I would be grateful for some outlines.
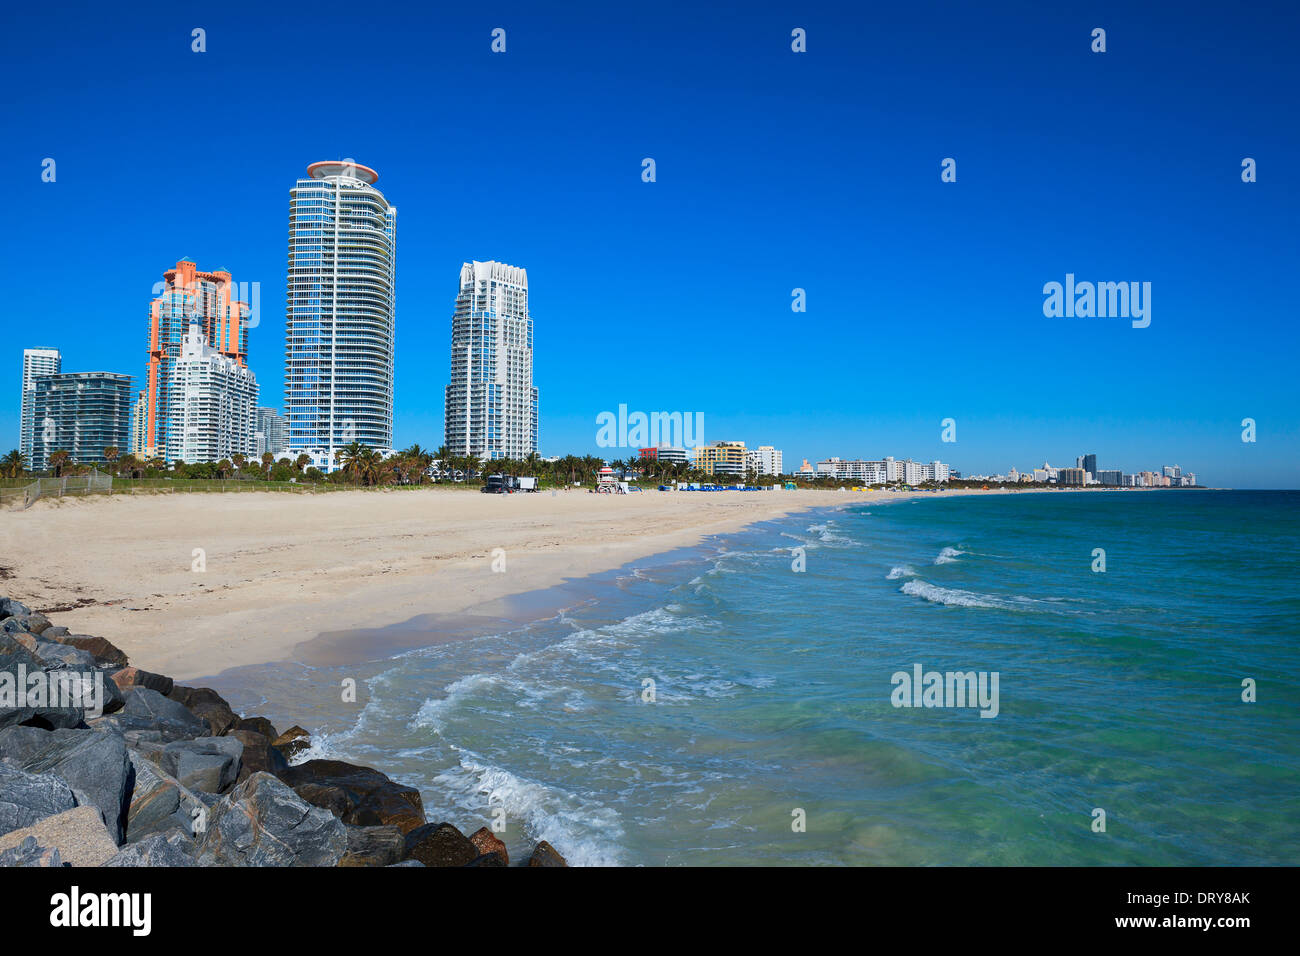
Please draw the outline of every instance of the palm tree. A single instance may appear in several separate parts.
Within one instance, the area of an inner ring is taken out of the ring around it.
[[[364,449],[358,442],[354,441],[335,451],[335,461],[341,464],[344,475],[349,478],[355,479],[358,473],[360,456]]]
[[[61,477],[64,469],[70,458],[70,453],[65,450],[56,450],[51,452],[48,459],[50,465],[54,472],[54,477]]]
[[[116,474],[116,463],[119,457],[119,448],[116,446],[109,446],[104,448],[104,456],[108,464],[109,474]]]
[[[306,467],[310,464],[311,460],[310,456],[305,453],[300,453],[294,461],[294,466],[299,474],[303,474]]]
[[[369,485],[377,483],[380,476],[383,458],[378,451],[368,447],[363,447],[355,458],[355,471],[365,485]]]
[[[19,449],[13,449],[0,461],[0,475],[11,478],[22,478],[25,469],[26,457]]]
[[[243,453],[234,453],[231,457],[231,461],[235,468],[242,471],[247,459]]]
[[[226,475],[230,473],[232,466],[232,461],[228,459],[222,459],[215,463],[216,477],[219,479],[224,479]]]
[[[275,460],[272,453],[268,451],[262,454],[261,459],[261,468],[265,476],[269,479],[271,469]]]

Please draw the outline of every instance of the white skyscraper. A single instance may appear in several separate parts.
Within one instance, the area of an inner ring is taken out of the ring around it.
[[[169,432],[165,458],[169,461],[182,460],[188,463],[221,461],[239,453],[251,458],[256,454],[255,433],[257,418],[258,387],[252,370],[207,345],[200,325],[191,324],[186,334],[180,355],[171,369],[168,413],[174,429]]]
[[[313,163],[291,191],[289,237],[284,418],[288,448],[333,463],[335,451],[353,442],[382,451],[392,448],[395,326],[395,209],[374,186],[379,176],[373,169],[346,161]]]
[[[527,270],[494,261],[476,261],[463,263],[452,325],[450,384],[446,387],[445,442],[451,454],[489,459],[521,459],[538,450],[538,391],[533,385],[533,325],[528,306]]]
[[[33,408],[35,389],[35,376],[57,374],[61,372],[61,354],[57,349],[47,348],[31,348],[23,350],[20,414],[20,435],[19,450],[26,457],[30,468],[33,452],[34,437]]]

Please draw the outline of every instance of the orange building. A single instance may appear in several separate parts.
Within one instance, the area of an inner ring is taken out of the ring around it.
[[[155,288],[162,293],[150,303],[148,362],[145,384],[142,435],[144,456],[168,458],[169,423],[166,416],[171,368],[179,356],[189,324],[200,324],[208,345],[246,367],[250,307],[235,296],[236,288],[229,271],[202,272],[192,260],[183,259],[164,273],[164,282]]]

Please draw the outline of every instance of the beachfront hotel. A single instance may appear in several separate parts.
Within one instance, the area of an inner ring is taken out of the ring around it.
[[[496,261],[463,263],[452,322],[450,384],[446,387],[445,442],[451,455],[491,460],[504,458],[523,459],[536,451],[538,439],[538,391],[533,385],[533,324],[528,305],[527,270]]]
[[[733,441],[719,441],[706,445],[696,446],[693,451],[696,469],[710,475],[744,476],[748,459],[746,447],[743,442]]]
[[[36,472],[50,468],[50,455],[57,450],[68,451],[71,462],[106,465],[105,449],[113,446],[124,452],[129,442],[132,399],[131,376],[106,372],[44,374],[35,378],[33,405],[33,450],[30,468]]]
[[[950,466],[937,460],[930,462],[916,462],[910,459],[898,460],[890,456],[879,460],[844,460],[836,457],[817,462],[816,475],[833,479],[859,482],[864,485],[889,484],[899,482],[912,485],[930,482],[943,483],[950,479]]]
[[[20,423],[20,434],[19,449],[29,462],[33,454],[35,381],[38,376],[56,374],[61,371],[61,353],[55,348],[27,348],[23,352],[21,384]]]
[[[285,426],[285,419],[275,408],[257,408],[257,421],[255,434],[256,446],[256,453],[259,457],[268,452],[278,457],[287,450]]]
[[[211,272],[200,271],[193,260],[183,259],[165,273],[159,296],[150,302],[148,360],[145,382],[142,431],[143,445],[133,451],[146,457],[160,457],[170,461],[180,456],[181,435],[176,431],[177,423],[168,415],[179,406],[171,392],[175,364],[180,358],[191,323],[197,323],[206,340],[221,354],[243,367],[247,361],[250,310],[248,304],[237,300],[231,273],[221,269]]]
[[[183,341],[181,353],[171,367],[166,418],[170,424],[167,460],[190,463],[229,460],[235,453],[253,457],[257,451],[255,438],[258,388],[253,372],[246,365],[208,345],[200,325],[192,322]]]
[[[376,187],[377,171],[345,160],[312,163],[290,191],[284,389],[285,442],[293,455],[304,452],[333,470],[336,451],[354,442],[382,451],[392,447],[395,343],[395,208]]]

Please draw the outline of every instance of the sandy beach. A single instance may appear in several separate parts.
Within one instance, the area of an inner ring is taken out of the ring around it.
[[[57,616],[72,631],[104,636],[122,648],[137,666],[187,679],[219,673],[228,668],[299,657],[294,650],[322,633],[385,627],[425,614],[473,614],[492,602],[615,568],[637,559],[697,543],[705,537],[808,508],[905,497],[895,493],[808,491],[595,495],[579,491],[499,496],[458,489],[356,491],[311,495],[266,493],[121,495],[41,501],[25,512],[0,512],[0,591]],[[504,549],[504,572],[493,572],[494,549]],[[195,570],[200,549],[204,571]]]

